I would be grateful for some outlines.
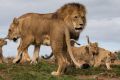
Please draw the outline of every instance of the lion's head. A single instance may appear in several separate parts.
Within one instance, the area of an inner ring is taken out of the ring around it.
[[[117,54],[116,52],[112,53],[113,52],[109,52],[108,57],[109,60],[107,61],[111,61],[109,62],[114,63],[114,61],[118,59]]]
[[[96,42],[92,43],[89,43],[89,51],[94,55],[98,54],[99,52],[99,50],[98,43]]]
[[[1,47],[7,44],[7,41],[3,40],[5,39],[0,38],[0,47]]]
[[[77,3],[69,3],[67,4],[66,4],[62,7],[56,11],[56,12],[53,16],[53,17],[58,18],[59,18],[65,21],[68,25],[73,26],[72,29],[73,29],[77,32],[81,32],[84,28],[86,23],[86,10],[84,5]]]
[[[14,18],[13,22],[12,22],[8,31],[8,37],[7,35],[8,39],[15,41],[20,37],[19,26],[19,22],[17,18]]]
[[[99,47],[97,42],[92,43],[94,42],[90,42],[88,35],[87,37],[86,35],[87,39],[89,51],[94,55],[97,55],[99,52]]]

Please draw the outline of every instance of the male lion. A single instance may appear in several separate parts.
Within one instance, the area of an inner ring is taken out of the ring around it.
[[[77,27],[75,32],[73,28],[72,30],[71,28],[71,32],[73,30],[73,34],[71,34],[71,38],[76,39],[80,38],[79,37],[80,32],[83,30],[86,23],[86,11],[85,7],[81,4],[77,3],[69,3],[65,5],[59,9],[54,13],[45,14],[31,13],[26,14],[18,18],[22,20],[19,20],[20,23],[19,26],[21,26],[24,21],[23,19],[27,18],[28,20],[25,22],[29,21],[29,18],[35,16],[33,17],[38,16],[38,18],[40,18],[44,20],[40,22],[43,23],[45,22],[44,18],[50,19],[53,18],[58,18],[66,22],[67,23],[76,22],[77,22],[77,18],[79,18],[79,16],[80,16],[83,22],[83,25],[82,26],[84,27],[78,28]],[[20,36],[23,36],[23,32],[27,30],[24,30],[20,31],[20,27],[14,27],[10,27],[8,34],[8,36],[10,36],[12,40],[16,41],[18,38],[21,38],[20,44],[22,41],[22,37]],[[28,54],[27,49],[22,53],[24,53],[26,57],[23,59],[27,59],[25,60],[30,61],[30,58]],[[33,63],[37,62],[37,57],[34,57],[37,55],[33,55],[32,63],[33,61]],[[38,53],[37,54],[39,53],[39,49],[35,47],[34,53]],[[78,24],[74,23],[72,23],[74,27],[75,26],[80,25],[78,22]],[[69,21],[68,18],[71,18]],[[15,22],[15,21],[16,20],[12,21]],[[42,27],[42,25],[39,26]],[[12,24],[10,25],[12,26]],[[48,29],[47,27],[46,29]],[[36,44],[35,42],[34,44]],[[17,24],[17,21],[16,22]],[[42,41],[41,42],[42,44]]]
[[[5,39],[0,38],[0,63],[6,62],[4,58],[3,57],[2,51],[2,47],[7,44],[7,40],[6,42]]]
[[[58,11],[54,13],[53,13],[52,17],[49,16],[45,14],[40,14],[34,13],[22,15],[21,17],[17,18],[14,19],[10,27],[8,34],[8,38],[11,40],[15,40],[19,38],[21,38],[21,42],[18,48],[18,53],[17,57],[13,60],[13,63],[16,63],[20,61],[22,57],[21,57],[23,52],[29,47],[29,45],[33,44],[35,45],[34,56],[32,60],[34,63],[38,59],[40,46],[43,42],[43,38],[45,35],[49,35],[50,37],[50,44],[52,48],[52,50],[58,62],[58,69],[57,71],[52,73],[52,75],[59,75],[63,73],[64,71],[64,70],[69,62],[67,60],[67,50],[68,50],[70,57],[73,61],[75,64],[75,65],[79,66],[79,63],[77,63],[73,56],[71,52],[70,39],[78,39],[79,37],[80,32],[83,30],[86,22],[86,17],[85,19],[86,13],[85,7],[81,4],[77,3],[70,3],[65,5],[60,9],[58,9]]]

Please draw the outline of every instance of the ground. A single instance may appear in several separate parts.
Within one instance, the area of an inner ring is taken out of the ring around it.
[[[100,66],[99,68],[95,68],[81,69],[76,69],[72,67],[67,69],[66,74],[58,77],[51,76],[50,73],[54,70],[56,70],[57,66],[54,64],[49,62],[43,61],[35,65],[31,65],[26,63],[27,64],[10,64],[12,63],[6,64],[0,64],[0,80],[120,80],[120,65],[114,65],[117,64],[120,62],[120,61],[117,61],[113,66],[112,64],[112,70],[106,70],[106,67],[104,66]]]

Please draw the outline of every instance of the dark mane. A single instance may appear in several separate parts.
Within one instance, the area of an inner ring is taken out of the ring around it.
[[[79,3],[68,3],[66,4],[60,8],[54,13],[53,18],[60,18],[65,16],[68,11],[70,13],[69,9],[70,11],[71,9],[71,11],[75,9],[77,9],[77,10],[85,13],[86,15],[86,9],[84,5]]]

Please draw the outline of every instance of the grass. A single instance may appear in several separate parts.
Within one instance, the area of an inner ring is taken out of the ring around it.
[[[104,73],[104,76],[108,76],[113,77],[113,76],[118,77],[120,77],[120,65],[116,65],[118,66],[115,65],[111,67],[113,67],[113,70],[105,70],[107,69],[103,66],[98,68],[80,69],[76,69],[72,67],[73,68],[68,68],[65,75],[59,76],[60,77],[55,77],[51,75],[50,75],[52,71],[57,69],[57,66],[55,64],[51,64],[43,61],[43,62],[40,63],[35,65],[25,64],[0,64],[0,80],[96,80],[94,79],[80,79],[80,75],[97,75],[101,73]]]

